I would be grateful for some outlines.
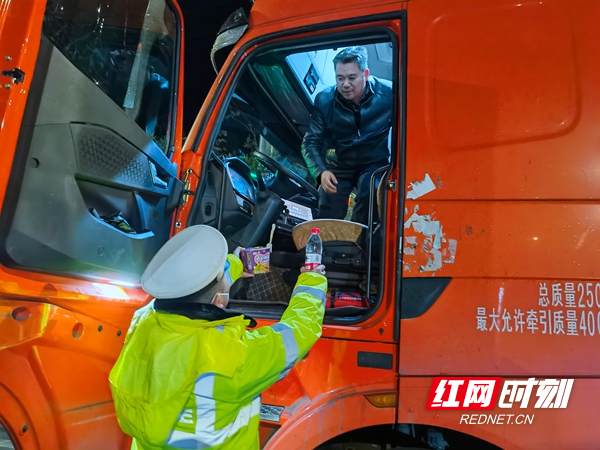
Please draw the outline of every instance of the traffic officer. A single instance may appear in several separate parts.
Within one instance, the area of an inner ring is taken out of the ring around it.
[[[142,288],[156,299],[136,312],[125,340],[124,347],[109,377],[119,424],[125,433],[134,437],[133,448],[146,449],[191,448],[230,449],[259,449],[258,430],[261,392],[287,374],[298,361],[304,357],[321,334],[327,283],[322,265],[310,272],[304,268],[298,279],[289,304],[279,323],[251,330],[245,328],[256,323],[242,314],[226,311],[229,290],[234,281],[242,275],[242,264],[238,256],[227,253],[227,241],[216,229],[201,225],[186,228],[168,241],[153,258],[142,277]]]

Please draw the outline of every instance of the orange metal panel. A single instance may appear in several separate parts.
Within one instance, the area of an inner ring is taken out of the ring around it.
[[[396,345],[321,338],[314,346],[306,358],[295,366],[288,376],[265,391],[262,395],[262,403],[285,406],[281,419],[281,426],[270,439],[266,448],[303,448],[310,449],[342,433],[368,426],[394,423],[395,407],[375,408],[365,399],[364,394],[396,392],[397,386],[396,370],[357,367],[358,351],[364,351],[393,355],[395,368],[397,349]],[[272,422],[265,422],[263,426],[271,426]]]
[[[427,195],[427,199],[597,199],[600,191],[600,161],[597,157],[600,114],[599,102],[600,88],[597,79],[600,31],[594,22],[600,13],[599,2],[572,1],[515,2],[497,0],[493,1],[410,1],[408,27],[409,37],[407,136],[407,182],[421,182],[428,173],[438,188]],[[564,223],[578,221],[564,216]]]
[[[315,0],[310,0],[300,3],[289,0],[282,1],[274,0],[263,0],[255,3],[252,9],[250,19],[250,28],[255,29],[264,26],[279,29],[292,28],[294,22],[305,24],[324,22],[334,19],[339,20],[348,17],[355,18],[377,13],[383,10],[399,10],[405,7],[405,0],[377,0],[366,3],[360,0],[349,0],[342,4],[334,2],[326,3]]]
[[[593,21],[600,11],[598,2],[571,1],[515,2],[503,1],[413,1],[408,6],[409,39],[406,185],[408,198],[404,212],[403,277],[450,277],[450,284],[429,310],[420,317],[401,321],[400,350],[400,398],[399,421],[451,428],[492,442],[503,448],[590,448],[598,441],[598,432],[592,428],[600,413],[596,402],[600,361],[596,356],[600,315],[599,228],[600,212],[598,143],[598,30]],[[481,375],[553,377],[577,377],[567,410],[532,410],[536,418],[532,425],[460,425],[461,411],[435,412],[423,410],[432,381],[422,375]]]
[[[24,82],[15,85],[10,77],[0,76],[0,141],[2,145],[2,152],[0,158],[0,209],[3,204],[17,141],[21,128],[21,119],[24,111],[36,61],[45,6],[45,0],[0,0],[0,71],[18,68],[25,73]]]
[[[2,376],[2,393],[15,400],[3,404],[1,415],[15,433],[18,443],[24,448],[71,448],[89,449],[97,445],[106,448],[124,448],[126,440],[116,422],[108,380],[108,374],[122,347],[125,331],[94,318],[46,303],[27,301],[0,300],[0,365],[4,368]]]
[[[511,280],[460,278],[452,281],[440,299],[421,317],[401,321],[400,372],[406,375],[442,374],[447,375],[549,376],[596,376],[600,371],[600,360],[597,356],[599,338],[598,331],[600,309],[595,305],[589,308],[584,297],[585,307],[568,308],[550,305],[543,307],[538,304],[540,282],[536,280]],[[571,334],[567,311],[575,311],[574,330],[575,334]],[[477,329],[481,322],[478,317],[483,317],[485,329]],[[584,316],[586,332],[580,327]],[[591,287],[597,286],[600,293],[600,282]],[[546,280],[549,287],[553,280]],[[575,303],[579,303],[577,294]]]
[[[600,265],[594,263],[598,258],[600,250],[597,244],[600,240],[600,206],[592,202],[540,201],[431,201],[425,196],[421,201],[408,201],[404,233],[404,276],[412,277],[426,275],[455,277],[514,278],[558,278],[567,279],[600,278]],[[423,270],[434,249],[424,244],[430,240],[428,234],[432,230],[436,232],[431,235],[439,237],[442,265],[437,271]],[[451,244],[455,249],[453,263],[450,249]]]

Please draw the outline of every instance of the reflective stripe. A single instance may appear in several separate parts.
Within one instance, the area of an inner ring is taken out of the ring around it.
[[[271,326],[272,329],[280,334],[283,341],[285,352],[285,366],[278,378],[279,381],[286,376],[295,364],[298,358],[299,349],[291,327],[283,323],[278,323]]]
[[[222,333],[224,332],[224,326],[222,325],[218,326],[217,326],[214,328]]]
[[[193,392],[196,396],[196,425],[194,434],[188,433],[178,430],[172,430],[166,442],[167,445],[180,448],[193,449],[200,449],[209,448],[221,444],[228,438],[249,424],[251,418],[259,414],[261,405],[260,396],[254,398],[252,403],[241,408],[233,422],[221,429],[215,430],[216,416],[216,402],[213,397],[215,376],[214,373],[202,374],[198,379]]]
[[[292,293],[292,299],[295,295],[305,293],[317,298],[321,301],[324,306],[326,299],[326,295],[324,291],[320,289],[314,287],[306,286],[297,286]]]

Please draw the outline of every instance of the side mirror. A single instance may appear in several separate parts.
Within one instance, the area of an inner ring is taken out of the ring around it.
[[[214,70],[218,73],[233,46],[237,43],[249,26],[247,17],[242,8],[238,8],[235,12],[231,14],[221,27],[214,42],[211,52],[211,59]]]

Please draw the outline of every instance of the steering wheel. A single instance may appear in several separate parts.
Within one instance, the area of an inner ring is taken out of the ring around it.
[[[256,180],[258,184],[258,190],[261,192],[265,192],[267,189],[263,178],[259,173],[258,176],[257,175]]]
[[[285,176],[292,180],[308,191],[312,195],[316,198],[320,197],[319,196],[317,189],[305,180],[277,161],[270,157],[264,154],[254,151],[254,157],[269,170],[274,173],[277,172],[281,172]]]

